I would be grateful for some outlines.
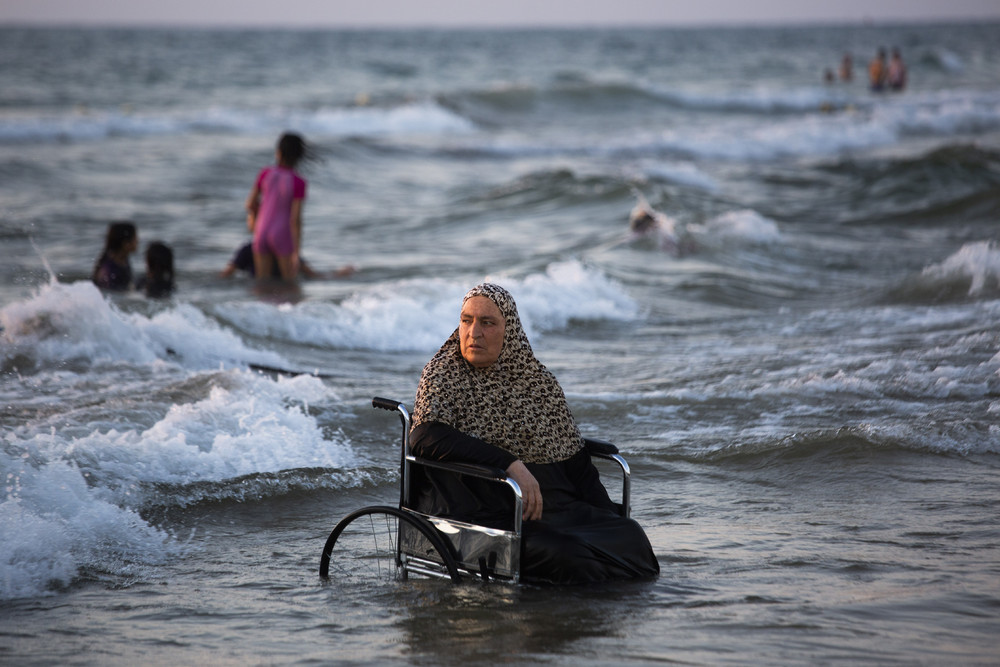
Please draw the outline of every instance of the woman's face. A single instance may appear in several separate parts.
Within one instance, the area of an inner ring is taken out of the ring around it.
[[[505,327],[505,321],[499,309],[493,301],[484,296],[474,296],[465,301],[461,313],[459,330],[460,348],[463,358],[476,368],[485,368],[495,363],[502,351]]]

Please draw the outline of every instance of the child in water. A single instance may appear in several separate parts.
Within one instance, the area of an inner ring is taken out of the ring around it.
[[[133,276],[129,256],[137,250],[139,241],[136,227],[133,222],[123,221],[117,221],[110,224],[108,228],[104,250],[94,266],[92,280],[99,288],[122,291],[128,289],[132,286]]]
[[[170,296],[174,288],[174,278],[173,253],[171,248],[162,242],[157,241],[149,244],[146,253],[146,275],[137,281],[137,288],[144,290],[146,296],[152,298],[164,298]]]
[[[247,199],[248,224],[253,234],[253,251],[255,274],[258,278],[273,276],[276,263],[281,280],[294,281],[300,270],[299,256],[302,231],[302,210],[306,194],[307,182],[294,170],[301,160],[308,157],[309,150],[304,140],[298,134],[286,133],[280,137],[276,150],[276,165],[267,167],[261,170]]]

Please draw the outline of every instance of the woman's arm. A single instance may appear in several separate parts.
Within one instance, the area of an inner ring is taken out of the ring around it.
[[[521,487],[523,508],[523,519],[528,520],[540,519],[542,515],[542,496],[538,482],[523,463],[515,456],[504,450],[440,422],[427,422],[416,425],[411,432],[411,450],[418,456],[434,460],[484,464],[505,470],[508,475]]]
[[[411,434],[411,446],[413,453],[421,457],[435,460],[482,464],[506,470],[517,458],[504,450],[440,422],[426,422],[413,427]]]

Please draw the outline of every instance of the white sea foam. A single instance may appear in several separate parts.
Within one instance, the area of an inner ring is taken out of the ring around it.
[[[944,48],[937,48],[928,56],[930,60],[938,65],[943,69],[951,73],[956,74],[962,73],[965,68],[965,64],[962,58],[954,52]]]
[[[127,575],[130,568],[156,562],[184,547],[173,537],[144,522],[137,513],[159,484],[192,489],[172,493],[173,502],[189,502],[204,497],[242,497],[246,483],[201,492],[198,482],[224,483],[258,473],[274,473],[301,468],[355,469],[365,462],[341,435],[330,440],[307,407],[336,401],[334,393],[315,377],[305,376],[274,380],[254,373],[231,370],[226,387],[215,386],[204,399],[165,407],[165,413],[148,429],[96,430],[77,438],[66,433],[69,429],[22,429],[4,435],[0,452],[0,470],[4,478],[3,500],[0,504],[0,599],[38,595],[73,581],[80,568],[95,563],[117,563],[115,575]]]
[[[152,341],[140,334],[119,311],[106,301],[99,290],[90,282],[63,284],[54,281],[41,287],[34,297],[24,301],[11,303],[0,309],[0,323],[5,341],[5,356],[30,349],[32,356],[44,361],[76,359],[110,359],[143,363],[151,362],[157,358]]]
[[[969,282],[968,296],[1000,293],[1000,249],[994,241],[981,241],[963,245],[960,249],[942,262],[926,267],[921,274],[923,278],[937,282],[961,280]]]
[[[742,209],[728,212],[709,219],[700,225],[688,225],[688,230],[700,236],[702,240],[714,239],[721,240],[737,240],[745,242],[762,244],[771,243],[780,239],[781,233],[776,222],[750,209]]]
[[[647,175],[669,182],[696,188],[709,192],[717,192],[719,188],[718,182],[691,162],[675,162],[671,163],[659,163],[646,165],[644,169]]]
[[[252,349],[236,336],[192,306],[183,304],[149,317],[140,314],[124,312],[105,297],[92,283],[85,281],[68,284],[53,281],[42,286],[33,298],[9,304],[0,309],[0,325],[5,346],[0,354],[0,359],[9,359],[18,354],[27,355],[42,364],[75,360],[89,362],[110,361],[148,364],[160,359],[172,359],[196,367],[213,367],[224,361],[283,365],[285,360],[273,352]]]
[[[223,303],[212,307],[215,313],[249,334],[310,345],[352,349],[372,349],[386,351],[431,350],[447,337],[457,319],[456,306],[463,292],[461,285],[438,280],[406,280],[391,284],[379,285],[359,291],[341,303],[313,302],[279,306],[263,303]]]
[[[311,117],[302,119],[306,131],[324,136],[359,135],[363,136],[387,135],[439,134],[462,133],[471,131],[475,128],[470,121],[434,103],[425,102],[390,108],[362,107],[358,108],[321,110]]]
[[[845,91],[826,87],[816,87],[794,88],[759,86],[733,89],[725,92],[709,92],[693,88],[685,90],[665,90],[657,86],[648,86],[647,90],[653,95],[675,105],[687,108],[720,111],[744,111],[760,113],[817,111],[827,107],[840,108],[857,103],[856,98]]]
[[[96,479],[106,499],[122,504],[139,504],[142,500],[141,485],[162,483],[180,485],[206,481],[218,482],[256,473],[269,473],[298,468],[341,468],[356,460],[348,442],[327,440],[321,427],[307,410],[308,405],[336,402],[336,396],[319,379],[306,375],[275,380],[254,373],[232,371],[226,387],[215,385],[204,399],[165,406],[165,414],[148,429],[98,430],[77,438],[51,433],[33,433],[17,445],[46,461],[70,460]]]
[[[181,545],[170,535],[145,523],[134,510],[121,507],[100,497],[101,490],[88,485],[85,474],[73,463],[63,460],[39,461],[39,457],[26,451],[19,455],[9,453],[17,448],[6,440],[0,458],[4,487],[3,500],[0,504],[0,600],[41,595],[73,582],[81,566],[99,564],[103,570],[114,567],[116,575],[126,575],[138,565],[158,562],[181,549]]]
[[[518,310],[530,337],[533,330],[547,331],[565,328],[571,321],[630,321],[639,316],[639,305],[630,297],[622,285],[608,278],[598,270],[587,266],[575,259],[549,265],[544,274],[533,274],[521,279],[511,279],[499,276],[488,278],[507,288],[518,303]]]
[[[279,306],[263,303],[222,303],[213,307],[213,313],[249,334],[311,345],[353,349],[371,349],[383,351],[433,351],[456,327],[461,298],[477,279],[463,281],[432,279],[416,279],[383,284],[362,289],[341,303],[313,302]],[[498,275],[487,278],[509,289],[516,300],[523,323],[529,333],[562,329],[572,321],[629,320],[637,316],[638,307],[622,286],[576,259],[551,264],[544,272],[520,278]]]
[[[694,161],[705,160],[765,161],[786,157],[822,157],[898,145],[908,137],[950,137],[965,133],[976,135],[1000,129],[1000,94],[993,92],[955,91],[936,91],[878,98],[867,97],[826,107],[819,105],[777,117],[765,114],[723,114],[713,122],[670,125],[659,131],[606,133],[599,138],[588,136],[584,145],[562,141],[539,145],[533,138],[510,136],[489,139],[487,144],[477,146],[480,150],[506,156],[541,156],[576,154],[614,157],[667,153]],[[682,173],[668,167],[666,177],[685,177]],[[703,187],[706,183],[695,175],[695,187]]]
[[[73,140],[86,141],[118,136],[145,136],[183,134],[205,130],[259,134],[272,134],[286,127],[295,127],[315,137],[434,134],[463,133],[475,128],[470,121],[432,102],[417,102],[394,107],[365,107],[277,110],[257,110],[214,107],[196,111],[175,112],[166,110],[136,112],[127,108],[99,110],[79,108],[63,112],[25,113],[7,112],[0,115],[0,142],[39,142]]]
[[[34,297],[0,308],[0,326],[5,344],[0,360],[26,354],[40,365],[56,365],[69,360],[85,363],[108,361],[144,364],[166,361],[197,369],[250,364],[289,367],[289,362],[276,352],[250,347],[243,337],[263,337],[310,345],[388,351],[434,350],[453,329],[462,295],[475,281],[416,279],[381,284],[360,290],[340,303],[306,301],[295,305],[258,302],[224,302],[211,306],[209,315],[190,304],[180,303],[149,316],[123,311],[89,282],[63,284],[54,281],[41,287]],[[635,318],[639,309],[623,287],[596,269],[573,260],[551,264],[544,272],[523,277],[492,276],[515,295],[527,331],[546,331],[564,328],[572,321],[627,320]]]

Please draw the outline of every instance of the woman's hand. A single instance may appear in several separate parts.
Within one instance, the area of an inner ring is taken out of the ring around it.
[[[520,486],[522,494],[523,510],[522,519],[527,520],[536,520],[541,519],[543,502],[539,484],[521,460],[516,460],[506,470],[507,474]]]

